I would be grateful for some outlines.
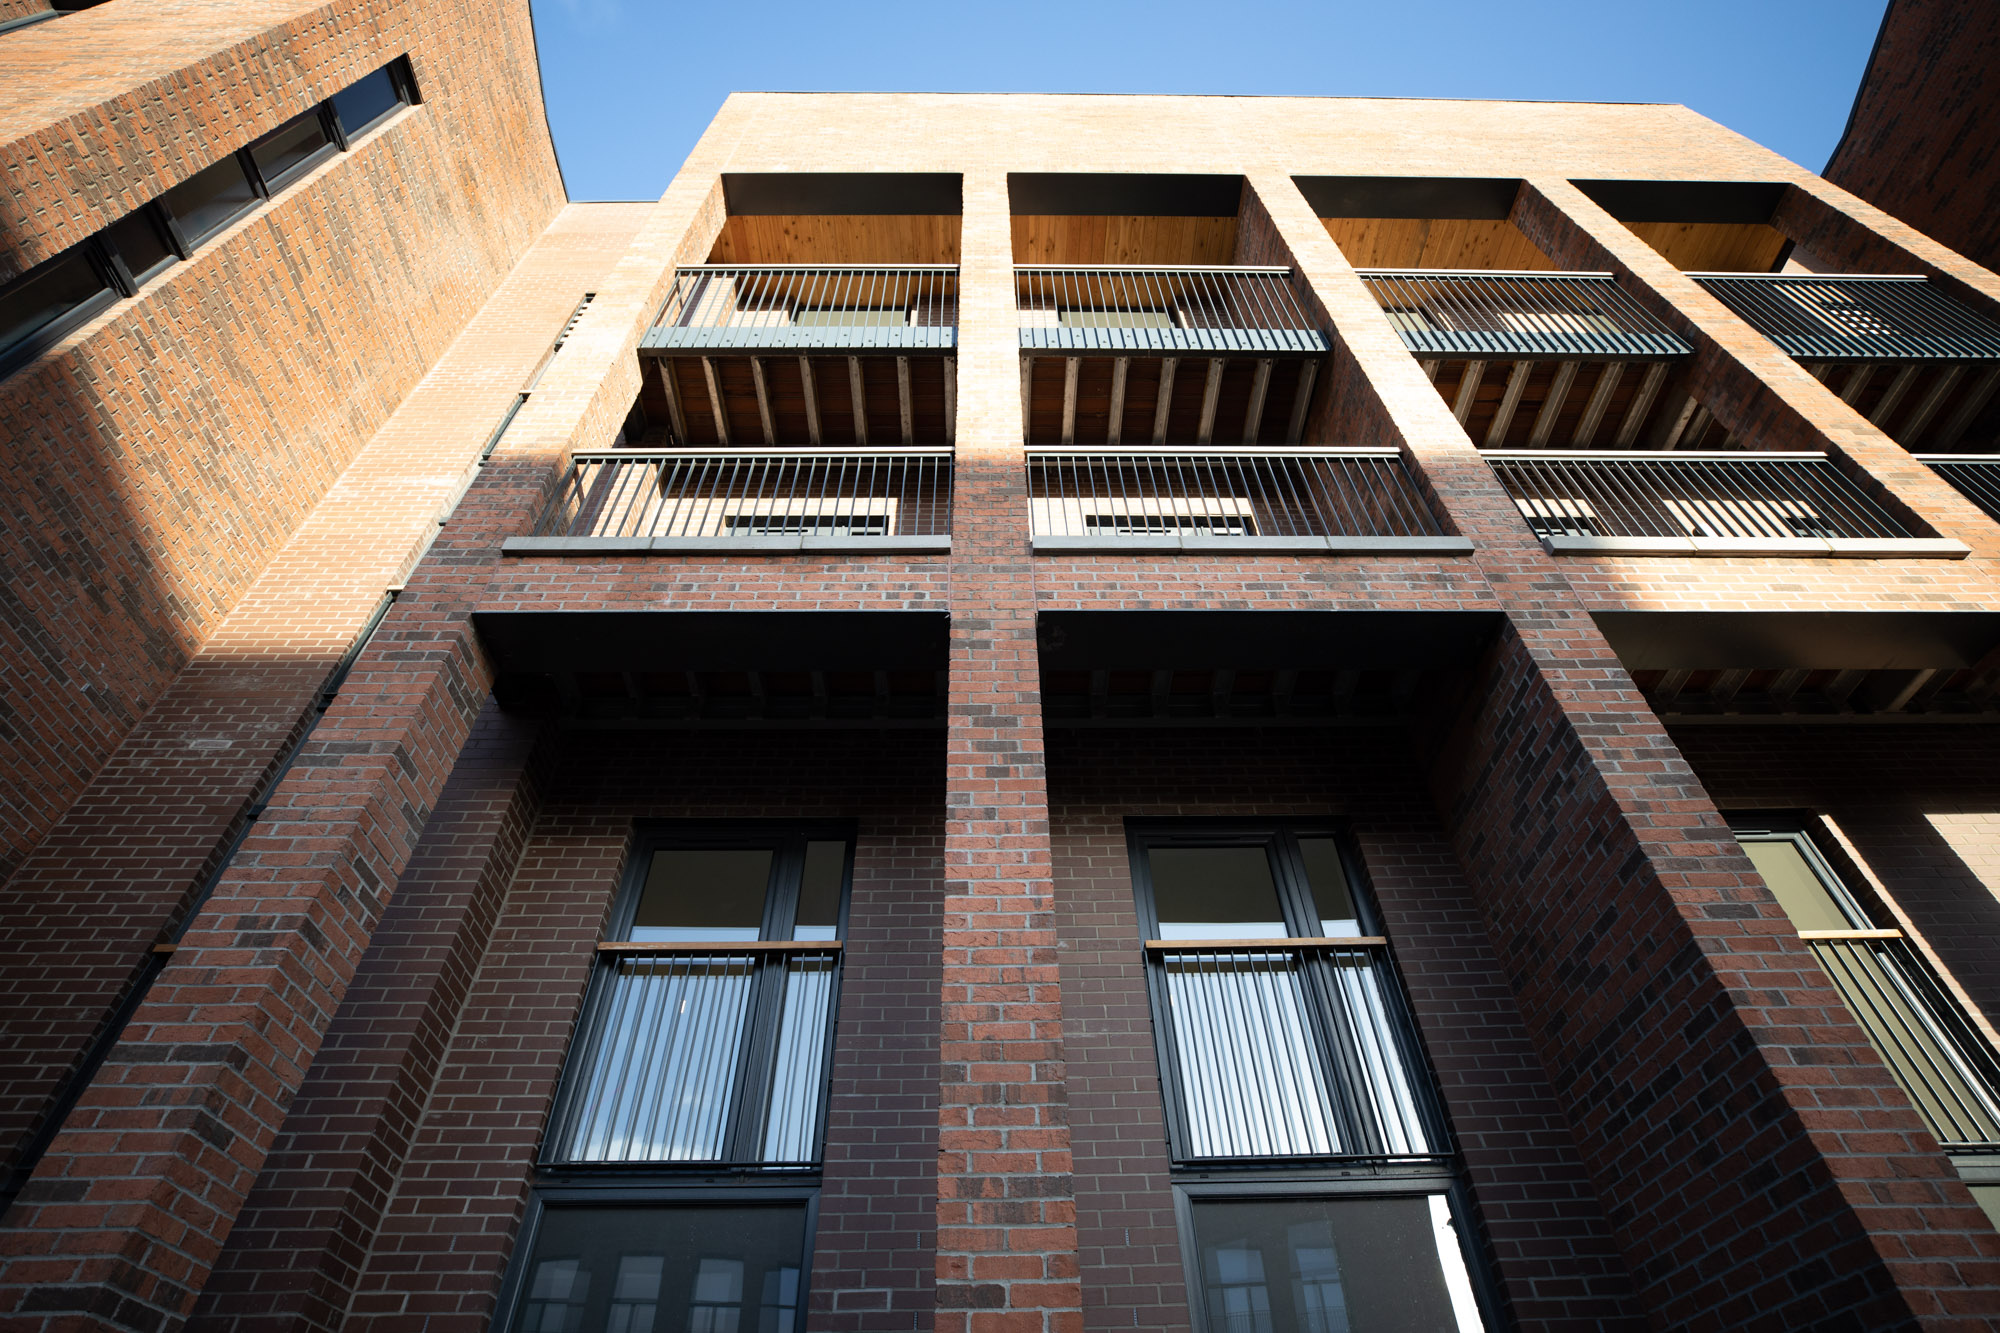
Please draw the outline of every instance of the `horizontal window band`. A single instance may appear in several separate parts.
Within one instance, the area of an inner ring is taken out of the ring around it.
[[[1281,949],[1305,949],[1316,950],[1385,947],[1388,943],[1386,937],[1372,936],[1208,940],[1147,940],[1144,946],[1148,952],[1235,951]]]
[[[842,941],[772,941],[709,942],[689,941],[604,941],[595,946],[599,954],[688,954],[721,955],[744,953],[788,952],[793,953],[825,953],[842,951]]]

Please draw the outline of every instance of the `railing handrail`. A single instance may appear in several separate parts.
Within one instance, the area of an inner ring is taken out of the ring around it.
[[[1544,460],[1622,462],[1806,462],[1826,460],[1829,456],[1823,452],[1801,451],[1698,451],[1561,449],[1482,450],[1480,455],[1489,461],[1533,461]]]
[[[759,459],[803,457],[865,458],[870,457],[923,458],[951,458],[956,455],[950,446],[864,447],[807,447],[759,446],[742,447],[709,446],[666,449],[640,449],[578,450],[569,457],[576,462],[610,462],[660,460],[685,457]]]
[[[1394,447],[1231,446],[1214,447],[1190,446],[1090,446],[1033,445],[1025,447],[1029,457],[1058,456],[1096,456],[1130,458],[1173,456],[1257,459],[1272,457],[1401,457],[1401,451]]]
[[[2000,453],[1980,454],[1921,453],[1911,455],[1915,460],[1926,464],[1979,463],[2000,463]]]
[[[1615,279],[1616,275],[1610,271],[1462,269],[1408,267],[1356,268],[1357,275],[1363,278],[1397,276],[1429,277],[1478,278],[1486,277],[1503,278],[1606,280]]]
[[[599,957],[665,954],[725,955],[838,953],[843,952],[841,940],[681,941],[610,940],[599,942],[594,950]]]
[[[957,264],[811,263],[796,264],[729,263],[725,264],[690,264],[676,265],[676,273],[708,273],[726,271],[833,271],[954,272],[961,267]]]
[[[1092,272],[1115,273],[1125,272],[1168,273],[1196,273],[1271,274],[1292,275],[1294,270],[1287,266],[1217,265],[1117,265],[1101,264],[1079,265],[1044,264],[1015,264],[1014,268],[1017,274],[1023,272]]]
[[[1685,276],[1691,279],[1708,278],[1753,281],[1916,282],[1928,282],[1928,276],[1921,274],[1877,275],[1867,274],[1763,273],[1716,271],[1686,271]]]

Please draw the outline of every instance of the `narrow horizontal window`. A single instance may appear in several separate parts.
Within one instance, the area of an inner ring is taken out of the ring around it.
[[[258,203],[259,197],[240,161],[233,155],[214,164],[166,192],[164,202],[189,247],[199,245],[235,221]]]
[[[357,137],[404,105],[407,99],[391,67],[385,66],[364,77],[336,94],[330,99],[344,134],[349,139]]]
[[[290,121],[251,145],[250,153],[268,188],[277,190],[337,150],[328,133],[321,108],[316,107]]]
[[[0,289],[0,365],[15,364],[52,343],[116,298],[108,278],[86,253],[84,246],[77,246]]]
[[[113,224],[103,234],[105,241],[123,265],[134,287],[144,283],[175,262],[176,257],[154,205],[147,205]]]
[[[531,1256],[521,1272],[513,1333],[758,1333],[792,1333],[802,1327],[807,1204],[803,1201],[754,1205],[689,1204],[669,1206],[548,1205],[543,1208]]]

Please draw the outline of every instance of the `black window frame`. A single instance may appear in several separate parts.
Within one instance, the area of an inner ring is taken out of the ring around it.
[[[9,346],[0,347],[0,378],[20,369],[116,304],[128,293],[110,257],[110,248],[95,234],[32,267],[5,284],[1,291],[38,280],[65,263],[81,261],[102,284],[99,290]]]
[[[1186,1091],[1174,1042],[1173,1018],[1165,978],[1165,950],[1149,947],[1162,939],[1153,897],[1149,855],[1154,848],[1263,845],[1267,848],[1290,941],[1324,939],[1297,843],[1302,838],[1330,838],[1337,849],[1361,935],[1346,938],[1387,940],[1374,904],[1373,888],[1347,823],[1337,819],[1196,818],[1129,818],[1125,821],[1131,873],[1139,921],[1147,949],[1145,966],[1157,1061],[1167,1121],[1169,1153],[1175,1172],[1274,1168],[1288,1164],[1309,1167],[1370,1163],[1432,1163],[1446,1175],[1455,1170],[1455,1141],[1390,943],[1379,945],[1392,984],[1382,987],[1382,999],[1424,1131],[1437,1151],[1423,1155],[1355,1154],[1300,1156],[1197,1157],[1191,1154],[1192,1140],[1186,1120]],[[1307,954],[1301,971],[1311,999],[1308,1016],[1322,1050],[1334,1038],[1320,1024],[1331,986],[1325,961]],[[1310,934],[1295,933],[1310,924]]]
[[[1460,1253],[1483,1324],[1490,1331],[1511,1327],[1505,1315],[1505,1303],[1488,1258],[1489,1242],[1468,1187],[1457,1173],[1413,1168],[1355,1167],[1341,1170],[1216,1176],[1212,1174],[1174,1180],[1171,1185],[1177,1232],[1180,1239],[1190,1327],[1197,1333],[1210,1327],[1194,1211],[1203,1203],[1272,1200],[1323,1201],[1344,1198],[1365,1199],[1446,1197],[1455,1223]]]
[[[251,142],[241,153],[264,200],[344,151],[336,132],[336,119],[330,98],[280,124]],[[316,120],[324,140],[322,145],[276,175],[267,173],[256,159],[256,151],[299,122],[310,118]]]
[[[489,1328],[495,1333],[509,1333],[518,1319],[546,1211],[551,1207],[603,1209],[650,1207],[691,1208],[802,1204],[805,1210],[799,1293],[802,1328],[814,1262],[820,1191],[817,1179],[780,1178],[736,1181],[723,1185],[706,1182],[680,1184],[624,1181],[595,1184],[555,1183],[537,1184],[530,1193]]]
[[[420,105],[422,101],[409,57],[400,55],[382,65],[368,71],[327,97],[322,104],[325,109],[333,140],[342,152],[349,151],[353,141],[376,128],[403,109]],[[374,119],[358,127],[346,127],[334,103],[334,96],[383,71],[388,74],[398,101]]]
[[[153,202],[166,222],[176,252],[184,260],[268,201],[270,193],[256,164],[246,148],[220,157],[165,191]],[[191,234],[169,197],[172,192],[233,159],[250,187],[252,196],[232,213],[212,223],[199,235]]]
[[[789,940],[795,918],[807,844],[817,841],[842,841],[845,849],[834,941],[800,941],[796,950],[750,948],[751,941],[717,941],[713,953],[749,952],[755,961],[744,1044],[733,1077],[734,1097],[720,1158],[672,1162],[579,1160],[561,1155],[556,1148],[569,1138],[578,1109],[578,1082],[592,1046],[602,1036],[617,960],[634,952],[598,949],[586,998],[572,1032],[558,1087],[536,1156],[538,1172],[571,1181],[598,1175],[643,1173],[661,1178],[730,1175],[745,1180],[818,1174],[822,1166],[856,851],[856,826],[853,821],[649,821],[635,827],[603,942],[627,942],[654,853],[667,849],[724,850],[770,847],[774,853],[757,945]],[[771,1082],[779,1052],[779,1023],[788,960],[793,953],[822,952],[833,954],[818,1100],[808,1161],[782,1163],[761,1161],[750,1145],[758,1143],[770,1105]],[[661,952],[700,953],[693,945],[677,943]]]

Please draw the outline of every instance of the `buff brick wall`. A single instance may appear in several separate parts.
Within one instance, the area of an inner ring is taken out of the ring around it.
[[[0,385],[0,434],[8,439],[0,561],[10,572],[0,628],[0,872],[3,879],[102,764],[547,224],[564,200],[541,110],[527,3],[398,5],[375,0],[230,6],[184,0],[154,7],[113,4],[11,34],[0,51],[0,78],[37,88],[0,118],[0,159],[7,167],[1,264],[35,264],[398,55],[409,54],[424,101],[363,138]]]

